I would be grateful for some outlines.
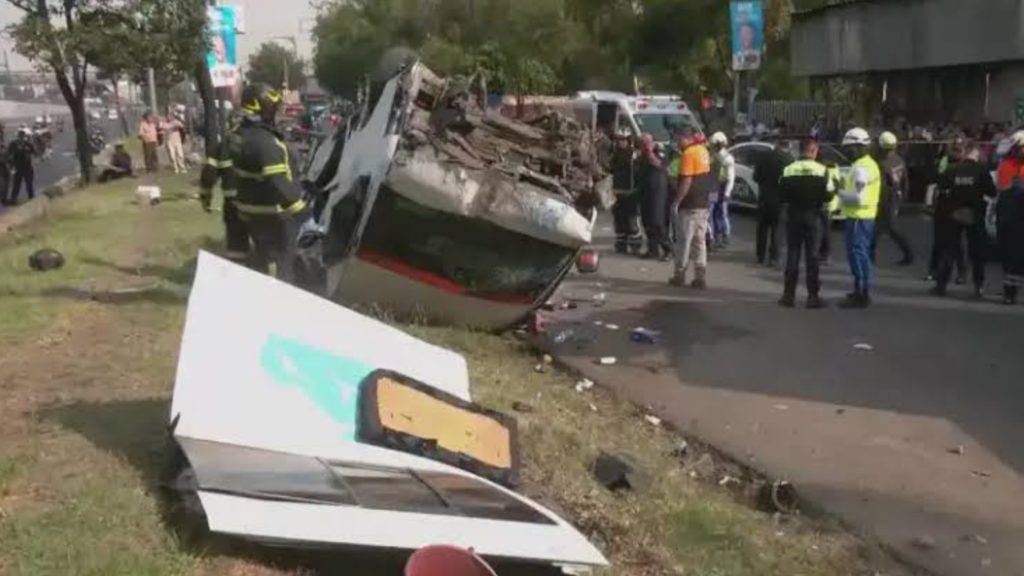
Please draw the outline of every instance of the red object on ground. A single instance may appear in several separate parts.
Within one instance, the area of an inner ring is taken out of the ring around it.
[[[422,548],[414,553],[409,559],[404,570],[404,576],[497,576],[495,572],[480,558],[470,550],[444,545],[437,545]]]
[[[599,253],[595,250],[590,248],[582,250],[577,259],[577,269],[580,273],[587,274],[597,273],[599,266]]]

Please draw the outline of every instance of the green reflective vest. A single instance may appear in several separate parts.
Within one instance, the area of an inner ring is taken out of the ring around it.
[[[845,218],[870,220],[876,218],[881,194],[881,172],[877,163],[867,154],[853,163],[850,172],[847,176],[845,184],[845,189],[848,194],[856,193],[856,177],[858,172],[866,173],[868,177],[868,182],[861,205],[844,205],[842,211]]]

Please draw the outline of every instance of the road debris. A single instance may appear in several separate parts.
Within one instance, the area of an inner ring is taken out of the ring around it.
[[[660,336],[660,332],[641,327],[639,327],[630,332],[630,340],[635,343],[652,344],[657,344]]]
[[[620,326],[616,324],[605,324],[605,328],[611,331],[618,331],[620,328]]]
[[[585,248],[580,253],[577,258],[576,266],[578,271],[582,274],[595,274],[599,269],[600,259],[600,255],[598,251],[591,248]]]
[[[652,415],[645,415],[644,418],[647,423],[655,427],[660,427],[662,424],[662,420],[656,416]]]
[[[763,507],[767,510],[784,514],[792,514],[796,512],[799,504],[799,498],[796,489],[789,481],[783,480],[778,480],[763,485],[761,489],[760,500]]]
[[[49,271],[62,268],[65,264],[65,259],[63,255],[55,249],[45,248],[37,251],[30,255],[28,262],[30,269],[37,271]]]
[[[576,383],[574,387],[576,392],[582,392],[591,390],[596,384],[591,380],[586,378],[583,378]]]
[[[599,365],[609,366],[617,364],[617,358],[612,356],[602,357],[598,360]]]
[[[972,534],[970,535],[965,535],[961,537],[961,541],[975,543],[982,545],[988,545],[988,540],[984,537],[978,534]]]
[[[290,548],[345,546],[414,550],[423,545],[423,536],[481,554],[543,564],[607,565],[601,553],[564,520],[529,499],[484,478],[518,467],[515,421],[476,406],[470,397],[468,368],[462,356],[411,337],[397,329],[201,251],[188,308],[170,414],[170,427],[177,449],[166,485],[182,488],[184,501],[194,501],[212,532]],[[251,307],[251,301],[275,302],[275,306]],[[227,405],[244,406],[238,410],[222,410]],[[228,350],[216,343],[232,341]]]
[[[858,343],[853,346],[854,350],[863,351],[874,351],[874,346],[870,344],[866,343]]]
[[[566,329],[560,332],[551,340],[556,344],[563,344],[565,343],[575,336],[575,330],[571,329]]]
[[[538,373],[542,374],[547,372],[547,368],[545,364],[541,363],[535,365],[534,370],[537,374]]]
[[[965,451],[965,449],[963,445],[958,445],[958,446],[948,449],[949,453],[954,454],[960,456],[964,455]]]
[[[344,303],[376,305],[396,315],[491,330],[513,326],[542,304],[576,263],[576,255],[591,243],[596,212],[610,207],[614,200],[606,156],[598,153],[605,137],[556,112],[548,111],[526,121],[513,120],[486,106],[486,85],[472,80],[439,77],[420,62],[414,62],[386,81],[362,92],[352,119],[315,147],[303,179],[327,199],[318,223],[328,231],[318,245],[322,253],[344,256],[322,260],[328,268],[326,294]],[[524,240],[529,242],[529,258],[522,248]]]
[[[672,451],[671,454],[674,458],[684,459],[688,456],[689,448],[689,443],[685,440],[679,440],[676,446]]]
[[[607,489],[614,492],[625,490],[640,490],[647,482],[646,476],[641,472],[628,455],[621,454],[613,455],[601,451],[595,462],[593,468],[593,473],[598,482]]]

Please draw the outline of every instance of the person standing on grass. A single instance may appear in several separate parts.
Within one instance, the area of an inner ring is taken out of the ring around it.
[[[717,182],[711,170],[711,158],[708,149],[697,140],[697,133],[693,127],[685,127],[680,131],[679,142],[682,155],[679,164],[679,182],[670,214],[675,235],[674,257],[674,274],[670,281],[673,286],[685,286],[687,272],[692,261],[694,267],[694,279],[690,287],[698,289],[706,289],[707,247],[707,231],[709,215],[709,198]]]
[[[2,130],[0,130],[0,203],[6,204],[8,188],[10,179],[10,172],[9,168],[7,147],[2,137]]]
[[[815,140],[807,140],[801,144],[801,159],[785,167],[780,183],[780,200],[788,207],[787,218],[787,256],[784,294],[779,302],[781,306],[791,308],[795,306],[796,294],[799,277],[801,251],[806,259],[807,309],[824,309],[825,303],[820,297],[819,260],[820,236],[822,232],[821,212],[826,209],[835,193],[835,181],[830,169],[817,161],[819,146]]]
[[[152,113],[148,112],[144,115],[139,127],[138,135],[143,147],[143,156],[145,167],[147,172],[154,173],[158,171],[158,162],[157,153],[159,142],[159,136],[158,125]]]
[[[34,173],[33,158],[37,151],[29,136],[29,130],[26,126],[19,130],[17,138],[9,147],[8,156],[14,172],[13,177],[13,182],[9,197],[4,197],[4,204],[11,205],[17,204],[17,200],[24,182],[29,201],[35,197],[34,182]]]
[[[164,120],[161,125],[164,135],[164,142],[175,174],[179,174],[187,172],[184,153],[182,134],[184,126],[174,115],[169,113]]]

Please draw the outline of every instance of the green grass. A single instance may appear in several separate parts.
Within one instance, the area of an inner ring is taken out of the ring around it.
[[[136,205],[131,193],[138,181],[89,188],[60,201],[50,219],[0,239],[0,341],[8,354],[0,358],[0,392],[5,396],[0,408],[0,575],[77,575],[282,574],[302,572],[295,562],[270,565],[261,557],[180,544],[173,525],[162,517],[156,482],[164,458],[165,424],[187,294],[197,248],[215,245],[220,237],[220,216],[201,213],[196,202],[181,200],[190,187],[186,178],[169,177],[159,180],[172,201],[152,209]],[[517,415],[524,457],[523,492],[559,510],[599,544],[613,562],[608,575],[694,574],[703,576],[781,574],[836,575],[865,573],[858,541],[802,520],[792,521],[781,536],[769,517],[735,502],[727,492],[691,480],[670,453],[679,440],[673,433],[646,424],[634,408],[599,390],[581,395],[573,390],[574,378],[554,370],[538,374],[535,354],[513,338],[447,328],[402,326],[413,334],[466,355],[478,403],[512,414],[513,402],[528,402],[535,411]],[[643,491],[614,495],[596,485],[589,465],[600,450],[631,453],[653,480]],[[28,270],[27,255],[44,246],[63,251],[68,265],[60,271],[39,273]],[[102,291],[127,286],[151,286],[141,297],[121,302],[97,302],[75,296],[83,289]]]

